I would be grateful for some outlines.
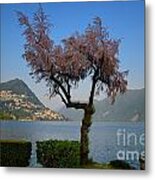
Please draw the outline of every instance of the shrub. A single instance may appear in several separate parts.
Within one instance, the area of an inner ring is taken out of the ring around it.
[[[0,140],[0,166],[2,166],[25,167],[29,165],[29,161],[31,154],[31,142],[22,141],[4,140]]]
[[[80,143],[77,141],[66,141],[68,140],[62,141],[54,140],[50,140],[48,141],[37,142],[37,156],[38,162],[42,164],[44,168],[45,167],[62,168],[76,168],[80,167]]]
[[[125,162],[127,161],[117,160],[112,160],[114,161],[110,161],[110,167],[111,165],[113,169],[134,169],[134,167],[130,166],[129,163]]]
[[[0,120],[12,120],[13,119],[13,115],[5,112],[0,112]]]

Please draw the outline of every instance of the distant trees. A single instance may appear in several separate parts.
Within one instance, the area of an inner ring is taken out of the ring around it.
[[[53,40],[50,39],[49,34],[50,24],[47,17],[43,11],[44,10],[40,7],[38,11],[33,16],[33,22],[30,22],[27,16],[20,12],[18,12],[18,18],[20,25],[24,27],[23,35],[26,39],[26,42],[24,46],[24,52],[23,57],[31,68],[31,75],[39,81],[43,79],[46,81],[49,88],[49,92],[51,96],[58,95],[66,106],[68,108],[82,109],[84,112],[84,116],[82,120],[81,133],[80,160],[81,165],[88,163],[88,155],[89,151],[88,146],[89,143],[88,136],[89,129],[92,123],[91,118],[95,111],[94,105],[93,105],[95,93],[99,94],[104,91],[108,97],[111,97],[113,103],[118,92],[119,93],[125,93],[127,86],[127,81],[125,78],[128,73],[128,71],[119,72],[119,61],[118,57],[120,40],[111,39],[107,30],[102,24],[102,20],[98,17],[94,19],[92,24],[89,24],[84,33],[77,33],[63,40],[61,45],[55,45]],[[89,93],[89,98],[87,102],[78,102],[72,101],[72,94],[71,92],[73,88],[77,88],[80,81],[86,79],[89,75],[91,78],[91,89]]]

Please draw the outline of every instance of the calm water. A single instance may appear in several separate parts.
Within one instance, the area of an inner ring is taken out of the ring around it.
[[[100,162],[107,162],[111,160],[115,160],[119,158],[125,158],[131,164],[138,169],[139,167],[139,161],[135,159],[129,158],[131,152],[135,152],[140,154],[144,149],[143,140],[144,126],[144,122],[124,122],[126,123],[118,122],[93,122],[89,135],[90,139],[90,152],[89,156],[95,161]],[[32,148],[33,146],[31,161],[29,166],[37,166],[35,148],[36,150],[35,142],[39,140],[57,139],[64,140],[80,140],[80,122],[75,122],[67,121],[69,122],[61,121],[63,122],[53,121],[52,122],[46,121],[27,122],[21,121],[22,122],[16,121],[1,121],[0,124],[1,124],[0,131],[1,139],[19,139],[28,140],[32,142]]]

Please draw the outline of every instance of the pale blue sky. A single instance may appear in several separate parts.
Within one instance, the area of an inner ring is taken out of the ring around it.
[[[41,5],[48,16],[54,26],[51,36],[57,44],[61,39],[72,34],[77,30],[81,32],[84,30],[94,17],[99,16],[103,19],[104,24],[107,26],[112,37],[117,38],[122,38],[122,42],[120,48],[120,62],[121,60],[120,68],[123,70],[129,69],[128,83],[129,81],[129,88],[135,89],[136,88],[144,88],[144,1],[119,2],[91,2],[57,3],[45,3]],[[44,96],[48,91],[44,84],[45,83],[37,84],[37,86],[32,78],[28,75],[29,69],[25,62],[22,58],[24,39],[21,35],[22,29],[18,24],[16,16],[15,11],[21,11],[31,16],[33,12],[37,10],[39,4],[28,3],[30,4],[1,4],[1,81],[6,81],[11,79],[18,78],[24,80],[27,84],[45,105],[52,107],[53,109],[57,109],[61,106],[61,102],[56,98],[50,101],[45,98]],[[74,91],[74,94],[76,98],[86,99],[88,95],[88,88],[90,83],[89,79],[81,84],[82,87],[78,90]]]

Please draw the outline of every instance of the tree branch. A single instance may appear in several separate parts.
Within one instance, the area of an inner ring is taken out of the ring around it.
[[[66,106],[68,108],[82,109],[86,109],[87,105],[87,103],[73,102],[69,102],[71,103],[67,103]]]
[[[98,80],[98,77],[99,69],[97,69],[94,74],[92,81],[92,86],[89,99],[89,106],[92,106],[93,104],[94,97],[95,89],[96,84]]]
[[[65,99],[62,94],[62,92],[61,94],[59,90],[57,93],[60,97],[63,103],[67,106],[67,103]]]
[[[51,81],[52,80],[60,87],[66,98],[68,102],[70,101],[70,97],[71,97],[69,93],[67,92],[65,88],[59,80],[52,75],[50,77]]]
[[[61,97],[62,101],[66,106],[68,108],[83,109],[84,109],[88,106],[87,105],[86,103],[74,102],[71,101],[70,90],[71,89],[67,89],[69,90],[67,92],[65,88],[60,81],[53,76],[51,75],[50,79],[54,81],[61,89],[64,95],[65,96],[63,96],[61,92],[59,91],[57,91],[57,94]],[[68,88],[70,88],[69,86],[71,85],[68,84]],[[66,96],[65,97],[65,98],[63,97]],[[66,98],[66,101],[65,99]]]

